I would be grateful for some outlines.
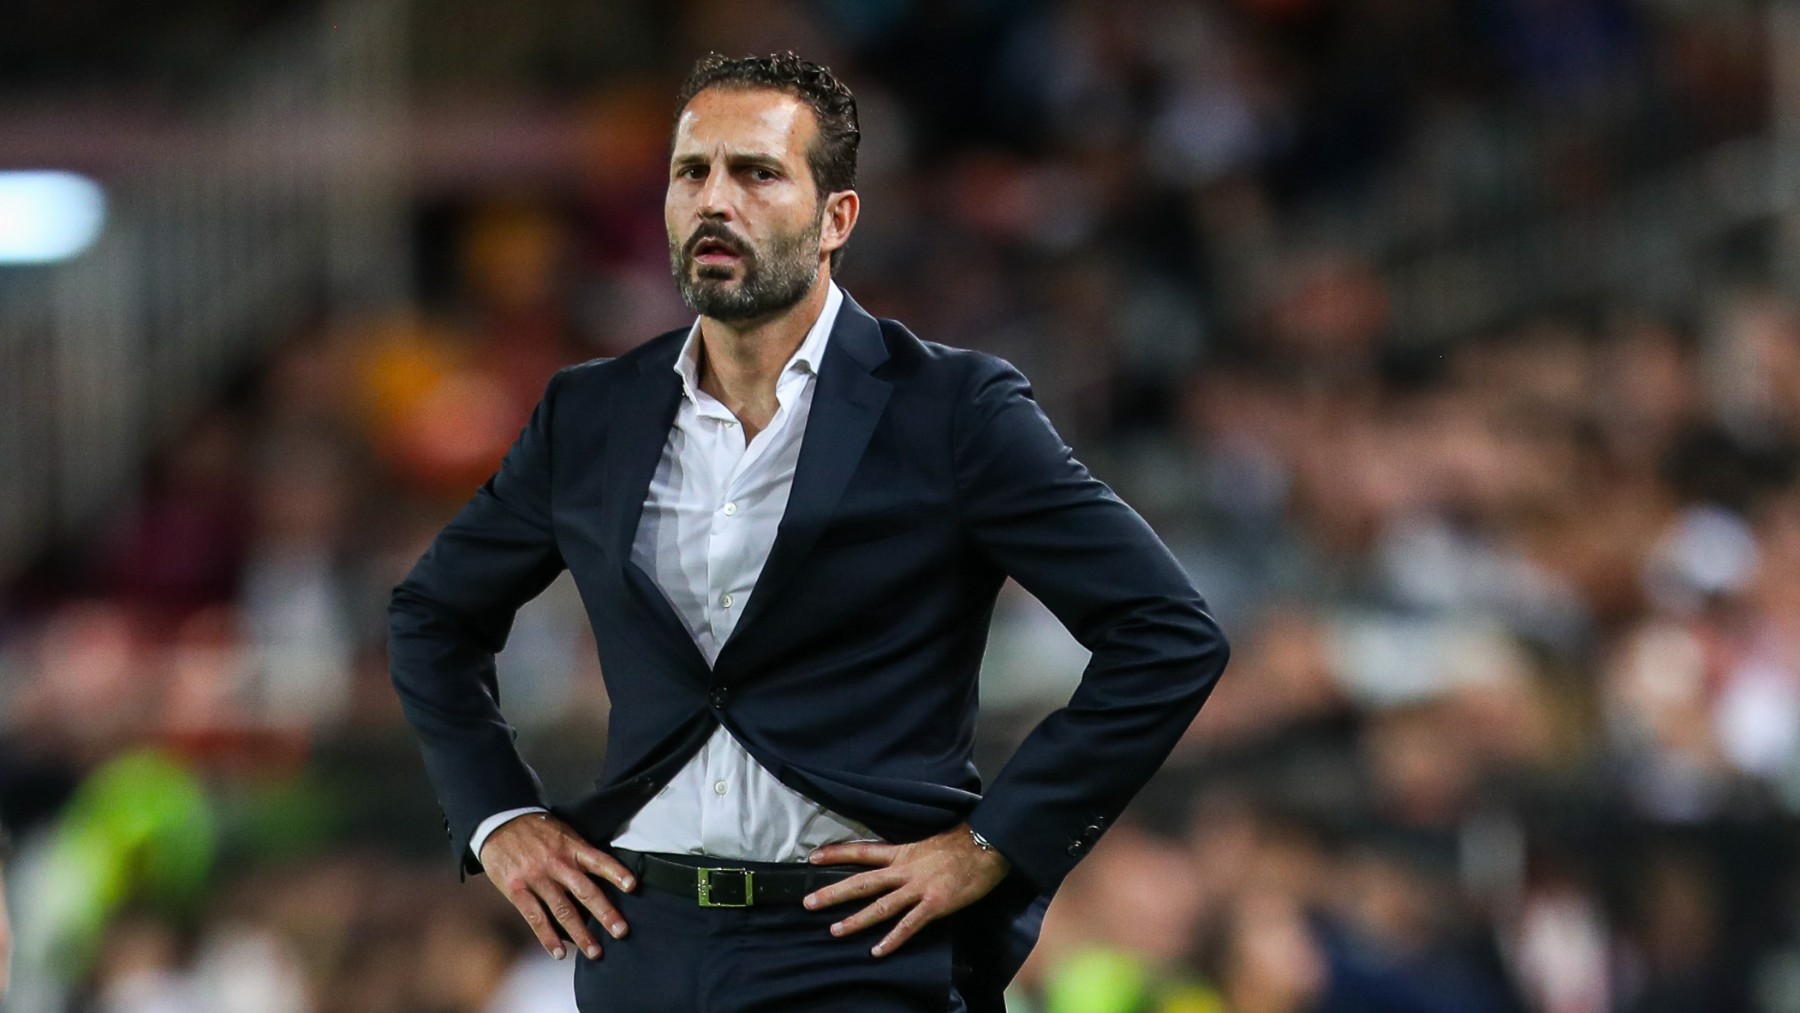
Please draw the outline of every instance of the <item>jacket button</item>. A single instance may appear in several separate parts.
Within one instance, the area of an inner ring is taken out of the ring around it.
[[[1076,856],[1080,854],[1083,849],[1083,842],[1076,841],[1069,844],[1066,850],[1070,856]]]
[[[729,702],[730,698],[730,691],[728,687],[720,686],[714,688],[710,694],[710,701],[713,707],[721,709],[725,708]]]
[[[654,781],[649,777],[642,777],[636,782],[635,787],[639,794],[647,796],[652,795],[658,790]]]
[[[1090,824],[1084,828],[1083,835],[1084,840],[1092,841],[1099,836],[1102,828],[1097,824]]]

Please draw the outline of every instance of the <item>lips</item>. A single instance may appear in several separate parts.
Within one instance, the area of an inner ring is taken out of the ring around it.
[[[693,256],[696,261],[703,264],[722,264],[735,263],[743,258],[735,246],[723,240],[708,237],[697,241],[693,247]]]

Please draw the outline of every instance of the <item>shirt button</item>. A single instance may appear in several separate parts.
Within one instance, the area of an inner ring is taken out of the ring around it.
[[[717,795],[722,796],[728,794],[728,785],[726,781],[721,780],[714,784],[713,789]]]
[[[731,594],[727,593],[721,595],[720,600],[719,599],[721,608],[729,609],[733,603],[733,598]]]
[[[733,502],[728,502],[722,507],[723,513],[727,516],[734,516],[737,512],[737,505]]]

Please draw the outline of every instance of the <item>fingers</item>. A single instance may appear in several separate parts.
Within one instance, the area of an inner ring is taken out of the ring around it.
[[[534,884],[534,891],[548,909],[549,913],[567,934],[569,939],[591,959],[598,959],[601,953],[600,946],[588,928],[580,908],[560,883],[552,880],[549,884]],[[612,917],[617,918],[616,912]]]
[[[508,891],[506,895],[522,915],[540,944],[554,959],[563,960],[566,954],[562,941],[552,927],[552,923],[537,896],[521,886],[516,890]]]
[[[885,894],[855,914],[831,926],[831,933],[839,937],[853,934],[871,926],[887,920],[912,907],[918,902],[920,895],[916,890],[905,888]]]
[[[635,879],[627,868],[614,857],[598,850],[588,847],[583,847],[576,850],[575,856],[577,861],[585,871],[603,877],[625,892],[630,892],[635,889]]]
[[[484,866],[489,876],[525,918],[544,949],[559,960],[567,953],[556,928],[593,960],[599,958],[602,949],[587,923],[583,907],[614,938],[623,938],[629,927],[593,877],[601,877],[627,893],[635,888],[635,878],[619,861],[595,848],[563,824],[546,817],[539,821],[513,820],[496,830],[484,847]]]
[[[921,902],[912,908],[871,951],[874,956],[881,957],[893,952],[931,921],[938,916],[928,911],[928,904]]]
[[[899,846],[877,842],[851,842],[824,846],[811,853],[808,859],[815,864],[851,864],[885,866],[891,863],[899,850]]]
[[[580,869],[571,868],[558,872],[556,881],[593,914],[598,923],[616,939],[624,937],[628,928],[624,919],[591,878]]]
[[[874,895],[897,886],[904,882],[904,877],[888,868],[858,874],[818,890],[806,897],[803,902],[805,907],[814,910],[835,905],[848,900]]]
[[[870,926],[886,921],[902,911],[906,912],[887,934],[871,950],[872,956],[883,957],[895,951],[943,913],[930,897],[911,890],[900,890],[885,895],[853,916],[833,925],[831,930],[834,935],[841,937],[856,933]]]

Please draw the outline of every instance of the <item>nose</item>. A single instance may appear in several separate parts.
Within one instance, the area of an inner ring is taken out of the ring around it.
[[[715,169],[710,171],[699,193],[699,198],[696,210],[701,218],[713,221],[729,221],[733,213],[729,190],[729,173]]]

